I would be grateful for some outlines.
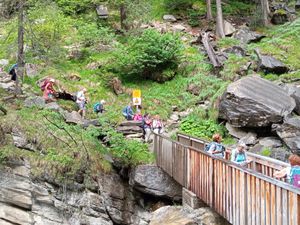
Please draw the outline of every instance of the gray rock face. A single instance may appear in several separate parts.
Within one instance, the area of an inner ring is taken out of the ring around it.
[[[176,225],[174,224],[183,225],[227,225],[228,223],[216,213],[214,212],[209,208],[205,207],[206,208],[201,208],[194,210],[177,206],[178,207],[172,206],[168,206],[160,208],[159,209],[152,213],[152,217],[150,222],[149,225]]]
[[[273,57],[271,56],[263,55],[259,55],[259,59],[258,66],[260,70],[264,71],[264,73],[269,73],[282,74],[288,72],[289,68],[281,62]]]
[[[67,112],[63,115],[65,116],[66,123],[70,123],[83,125],[84,123],[84,122],[81,116],[78,112],[74,111],[70,112],[72,113]]]
[[[57,102],[50,102],[52,103],[47,103],[45,106],[46,109],[49,109],[57,111],[61,110],[61,108],[58,104]]]
[[[240,139],[241,142],[246,144],[247,145],[253,145],[257,143],[257,134],[256,134],[252,132],[248,132],[250,133],[246,133],[248,134]]]
[[[223,52],[232,54],[242,57],[246,55],[246,53],[245,49],[239,46],[235,46],[228,48],[223,51]]]
[[[170,22],[175,22],[178,20],[174,17],[176,16],[170,15],[164,15],[163,18],[163,20]]]
[[[287,90],[288,95],[289,95],[295,100],[296,106],[294,110],[299,116],[300,114],[300,87],[292,84],[287,84],[282,87],[286,90]]]
[[[244,27],[236,32],[233,36],[235,38],[241,41],[241,43],[246,44],[248,44],[252,42],[258,42],[263,38],[266,36],[252,31],[247,27]]]
[[[257,76],[248,76],[230,84],[221,99],[219,107],[219,117],[226,120],[235,127],[264,127],[269,126],[273,123],[281,122],[283,118],[291,113],[295,107],[295,101],[290,97],[286,93],[283,89],[271,82]]]
[[[247,135],[247,131],[245,131],[237,127],[233,127],[230,123],[227,122],[225,126],[231,136],[232,134],[232,136],[237,138],[239,139]]]
[[[25,149],[31,151],[36,151],[38,148],[38,144],[34,141],[28,140],[26,136],[21,130],[16,127],[15,126],[12,130],[12,136],[14,145],[18,148]]]
[[[99,18],[104,19],[108,18],[109,15],[107,7],[103,5],[100,5],[96,7],[96,11]]]
[[[29,96],[26,100],[25,98],[24,105],[26,107],[30,107],[28,108],[35,107],[44,108],[46,104],[45,105],[45,101],[44,98],[43,98],[39,96],[34,96],[30,97]]]
[[[93,192],[88,188],[79,190],[79,189],[62,188],[52,185],[46,181],[33,182],[30,178],[30,167],[28,163],[20,162],[16,162],[11,167],[1,168],[0,173],[1,178],[0,183],[0,225],[33,225],[83,225],[113,225],[113,221],[118,224],[131,225],[148,225],[150,218],[150,213],[140,207],[136,203],[135,197],[128,188],[128,184],[124,183],[116,173],[104,174],[100,173]]]
[[[130,185],[141,192],[155,196],[169,198],[175,200],[180,200],[182,196],[182,187],[177,183],[168,175],[161,170],[161,169],[154,165],[142,165],[137,167],[130,173],[130,182],[129,180]]]
[[[286,119],[282,125],[277,125],[277,127],[275,129],[277,134],[291,150],[292,152],[300,155],[300,117],[292,117],[294,118],[290,118]]]
[[[282,143],[280,139],[276,137],[266,137],[264,138],[263,138],[259,140],[259,144],[263,146],[273,148],[277,148],[282,146]]]

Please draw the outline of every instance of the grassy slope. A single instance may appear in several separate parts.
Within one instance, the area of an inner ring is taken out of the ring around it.
[[[214,111],[208,113],[198,109],[195,105],[197,102],[208,99],[214,99],[220,95],[230,80],[234,77],[236,70],[248,60],[248,58],[239,58],[232,55],[226,64],[223,72],[221,73],[222,79],[208,75],[211,71],[211,66],[206,62],[205,58],[196,48],[186,45],[184,61],[188,62],[184,70],[179,70],[176,78],[171,81],[161,84],[150,81],[132,81],[125,80],[123,84],[127,88],[138,88],[142,90],[144,112],[149,112],[152,114],[160,114],[163,119],[167,119],[171,112],[171,106],[176,105],[182,110],[192,107],[196,109],[188,119],[193,120],[204,120],[208,118],[216,119]],[[98,100],[103,99],[107,101],[107,112],[103,117],[110,119],[110,121],[118,122],[122,120],[121,111],[122,107],[130,101],[130,95],[124,94],[117,96],[106,86],[105,82],[107,74],[100,71],[88,70],[85,66],[91,62],[97,61],[102,64],[110,63],[109,61],[114,51],[109,51],[103,52],[91,51],[88,57],[81,61],[73,61],[67,60],[65,56],[61,58],[54,63],[48,62],[45,63],[38,77],[32,79],[26,78],[25,82],[30,85],[31,91],[42,94],[35,84],[36,80],[47,75],[53,76],[60,80],[63,86],[71,92],[77,91],[80,87],[84,86],[88,88],[88,93],[90,100],[88,107],[88,117],[95,119],[96,115],[92,113],[92,104]],[[269,36],[260,43],[250,45],[249,49],[251,53],[253,48],[259,47],[262,52],[271,54],[281,59],[292,68],[298,71],[293,76],[299,77],[299,32],[300,31],[299,24],[299,19],[287,26],[272,27],[268,30],[263,30]],[[44,121],[44,113],[52,115],[58,123],[63,123],[61,118],[57,114],[53,114],[36,109],[26,109],[22,108],[22,102],[17,102],[18,111],[10,110],[10,117],[1,117],[1,124],[11,124],[20,117],[22,122],[22,127],[26,127],[26,134],[30,135],[35,134],[37,127],[29,125],[36,120],[36,117],[48,124],[51,130],[57,132],[56,129]],[[50,154],[39,158],[39,154],[27,152],[25,153],[13,147],[11,143],[2,149],[2,157],[25,154],[46,162],[58,160],[59,156],[66,156],[61,159],[60,164],[63,168],[65,164],[74,162],[71,156],[77,149],[70,150],[64,146],[59,146],[55,144],[55,140],[51,139],[48,144],[47,149],[56,149]],[[10,36],[10,40],[3,41],[13,26],[8,26],[5,24],[1,24],[0,29],[0,33],[4,35],[0,43],[0,54],[1,58],[9,58],[13,64],[14,56],[7,50],[12,46],[16,46],[15,38],[16,34]],[[95,159],[101,159],[101,154],[106,151],[99,145],[94,146],[96,140],[92,130],[88,131],[84,131],[80,128],[66,125],[70,132],[83,132],[88,138],[88,144]],[[70,36],[70,30],[64,34],[64,41],[60,45],[68,45],[79,39],[77,33],[73,32],[76,25],[78,27],[76,19],[68,21],[72,31]],[[154,0],[153,15],[154,18],[161,18],[167,11],[161,7],[161,1]],[[197,83],[201,88],[200,96],[195,96],[185,91],[188,83]],[[222,47],[227,47],[238,43],[229,38],[218,43]],[[70,110],[76,109],[74,104],[63,101],[58,102],[65,108]],[[68,74],[76,74],[81,77],[81,81],[71,81],[66,78]],[[115,41],[123,43],[127,41],[122,37],[117,37],[110,41]],[[100,160],[94,167],[107,167],[104,161]],[[38,60],[30,57],[26,59],[29,62],[38,62]],[[67,135],[58,131],[60,135],[68,140]],[[203,4],[198,4],[200,12],[203,9]],[[48,143],[42,136],[42,142]],[[282,75],[285,77],[291,76],[289,75]],[[83,151],[82,147],[79,151]],[[81,164],[73,164],[77,166]]]

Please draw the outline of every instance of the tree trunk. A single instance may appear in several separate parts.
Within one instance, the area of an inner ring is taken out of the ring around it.
[[[216,32],[218,37],[223,38],[225,37],[224,28],[224,23],[223,19],[222,10],[221,0],[216,0],[217,14],[217,28]]]
[[[206,10],[207,8],[206,18],[208,21],[212,20],[212,15],[211,4],[211,0],[206,0]]]
[[[261,7],[262,16],[261,20],[262,18],[262,23],[264,26],[268,26],[268,17],[269,7],[268,0],[262,0],[260,1]]]
[[[121,29],[123,29],[127,30],[127,25],[126,27],[125,21],[127,17],[125,5],[123,2],[120,6],[120,19]]]
[[[24,76],[24,8],[25,0],[24,0],[20,2],[19,7],[18,26],[18,60],[17,64],[18,64],[17,70],[15,94],[17,95],[21,93],[20,82],[21,79],[23,82]]]

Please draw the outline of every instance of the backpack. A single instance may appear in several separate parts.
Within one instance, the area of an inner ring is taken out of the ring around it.
[[[95,113],[100,112],[100,103],[99,102],[95,104],[94,104],[93,108],[94,112],[97,112]]]
[[[206,145],[205,146],[204,150],[207,152],[209,151],[211,147],[214,143],[212,142]]]
[[[300,166],[294,166],[292,167],[291,168],[290,176],[291,178],[290,183],[294,186],[298,188],[300,188]]]

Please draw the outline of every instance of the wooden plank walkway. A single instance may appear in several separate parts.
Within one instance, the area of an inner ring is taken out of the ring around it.
[[[231,223],[235,225],[300,225],[300,189],[297,189],[285,182],[277,180],[271,177],[273,172],[287,166],[287,164],[280,161],[253,154],[248,154],[254,162],[248,168],[242,167],[227,160],[212,155],[204,151],[205,142],[195,138],[180,134],[178,136],[178,141],[174,141],[160,135],[154,134],[154,149],[157,164],[180,184],[196,194],[203,201]]]

